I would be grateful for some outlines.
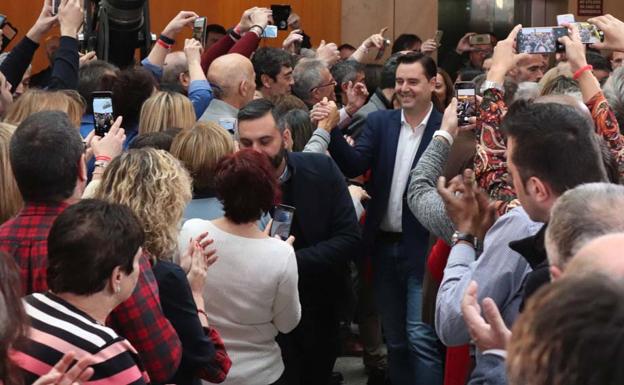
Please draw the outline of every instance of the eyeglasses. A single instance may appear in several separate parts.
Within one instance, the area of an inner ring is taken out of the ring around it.
[[[316,89],[325,88],[323,87],[332,86],[336,86],[337,84],[337,82],[336,81],[332,79],[332,81],[328,83],[314,87],[310,89],[310,92],[312,92]]]

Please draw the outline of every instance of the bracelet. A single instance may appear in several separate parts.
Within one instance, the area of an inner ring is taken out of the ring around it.
[[[109,156],[105,155],[99,155],[95,157],[96,160],[100,160],[108,162],[109,162],[113,159]]]
[[[103,169],[104,169],[108,166],[108,162],[103,161],[99,160],[97,160],[94,164],[94,165],[96,168],[99,167]]]
[[[172,46],[173,45],[168,44],[162,40],[160,39],[158,39],[157,42],[157,44],[168,50],[170,50]]]
[[[174,45],[175,43],[175,39],[170,38],[162,34],[159,36],[159,40],[161,40],[165,43],[169,45]]]
[[[199,309],[198,307],[197,311],[198,315],[201,314],[205,316],[206,320],[206,321],[210,321],[209,320],[207,313],[202,309]]]
[[[239,40],[241,39],[241,35],[240,34],[236,29],[230,29],[226,32],[228,32],[229,36],[235,40]]]
[[[573,80],[578,80],[578,79],[584,72],[589,70],[589,71],[593,70],[593,66],[588,64],[589,65],[586,65],[577,70],[573,75]]]
[[[252,25],[249,30],[254,29],[252,28],[256,27],[260,28],[261,31],[259,35],[260,37],[264,32],[265,28],[262,27],[262,26],[255,24],[257,25]]]
[[[445,131],[439,130],[438,130],[434,132],[433,137],[441,137],[445,139],[451,147],[453,145],[454,141],[454,140],[453,136],[449,133]]]

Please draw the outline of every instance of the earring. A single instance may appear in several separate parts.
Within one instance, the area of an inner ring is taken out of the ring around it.
[[[119,293],[121,290],[120,285],[116,285],[115,292],[115,293]]]

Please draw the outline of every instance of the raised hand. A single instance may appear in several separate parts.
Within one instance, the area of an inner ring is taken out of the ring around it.
[[[319,46],[316,51],[317,58],[324,61],[330,67],[340,60],[340,54],[335,43],[325,43],[325,40],[322,40]]]
[[[82,25],[84,16],[80,0],[63,0],[60,5],[58,11],[58,18],[60,25],[61,35],[76,38],[79,31]]]
[[[198,16],[195,12],[191,11],[181,11],[166,25],[161,34],[171,39],[175,39],[176,35],[185,27],[192,27],[193,23]]]
[[[588,22],[595,25],[604,32],[604,42],[593,44],[592,47],[598,49],[607,49],[624,52],[624,22],[616,18],[609,14],[589,19]]]
[[[81,359],[77,361],[76,365],[71,366],[71,363],[74,361],[75,353],[71,351],[66,353],[48,373],[40,377],[33,385],[79,385],[88,380],[93,374],[95,370],[89,366],[95,364],[95,359],[91,356],[85,356]]]
[[[472,339],[477,348],[481,352],[493,349],[497,349],[504,350],[511,336],[511,332],[504,323],[496,303],[490,298],[485,298],[482,303],[483,307],[483,317],[481,314],[482,310],[479,305],[477,296],[478,286],[475,281],[471,281],[465,293],[461,304],[462,314]]]
[[[58,15],[52,15],[52,7],[51,0],[43,0],[43,6],[38,18],[35,23],[31,28],[26,35],[29,39],[36,43],[39,43],[41,39],[58,21]],[[2,35],[0,30],[0,49],[1,47],[1,39]]]

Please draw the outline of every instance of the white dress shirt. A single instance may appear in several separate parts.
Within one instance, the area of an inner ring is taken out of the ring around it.
[[[400,134],[396,152],[395,163],[387,209],[380,226],[381,230],[389,232],[402,232],[402,214],[403,198],[414,159],[422,139],[423,134],[431,114],[434,105],[430,103],[429,109],[423,120],[414,128],[406,121],[403,109],[401,112],[401,123]]]

